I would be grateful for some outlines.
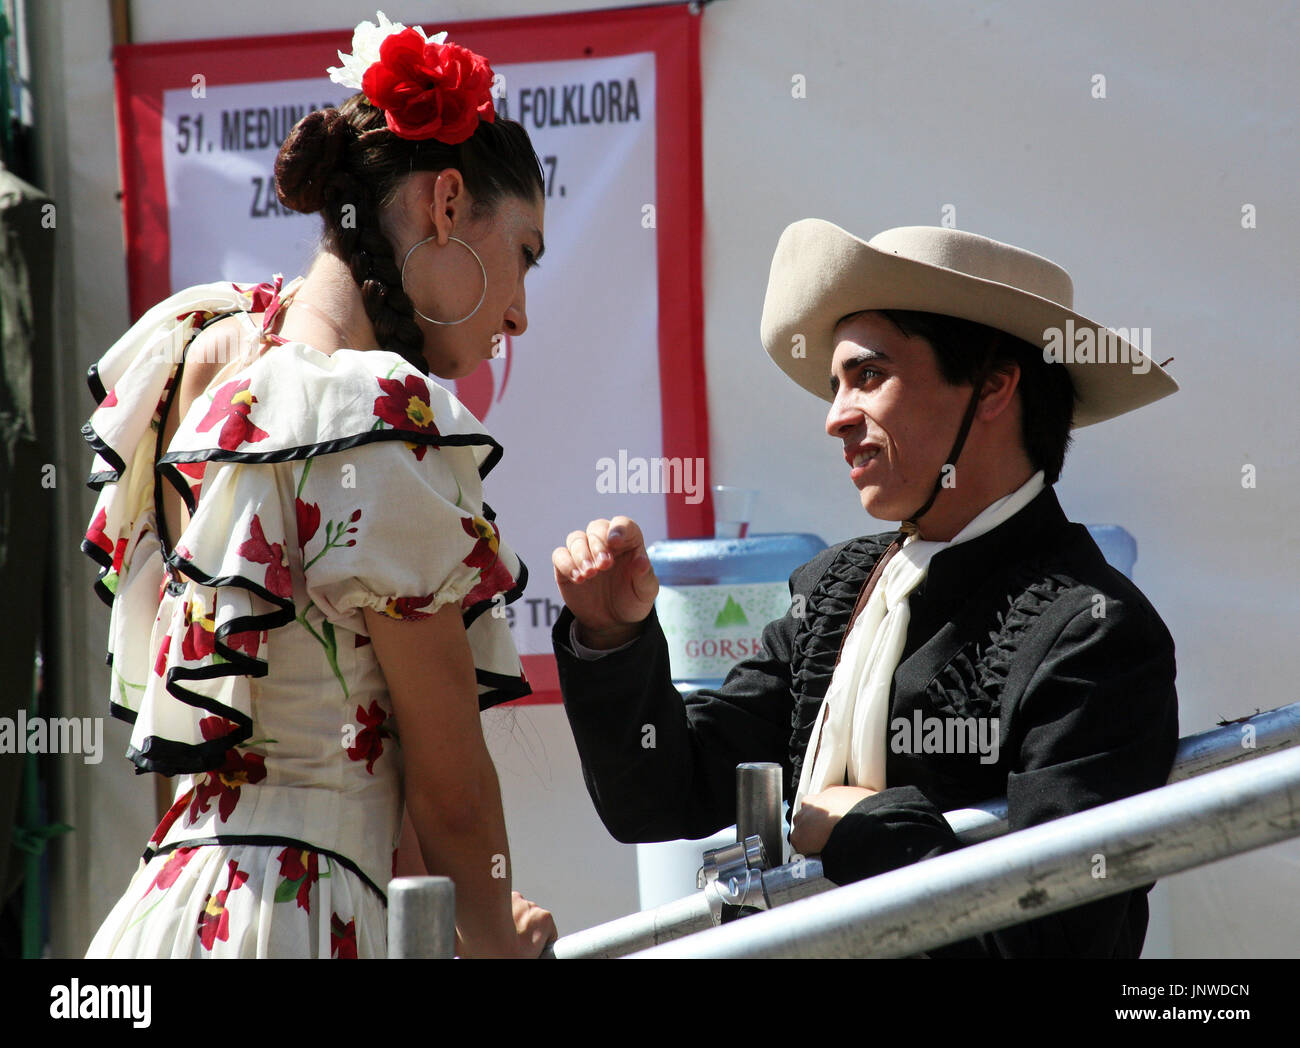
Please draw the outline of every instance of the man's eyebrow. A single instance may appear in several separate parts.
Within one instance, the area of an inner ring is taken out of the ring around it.
[[[893,360],[885,353],[869,349],[862,350],[841,362],[841,369],[846,373],[867,364],[884,362],[889,364]],[[830,378],[830,388],[833,395],[838,392],[839,380],[836,375],[832,374]]]

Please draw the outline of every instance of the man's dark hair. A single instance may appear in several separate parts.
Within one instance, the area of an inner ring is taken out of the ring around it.
[[[877,310],[906,336],[921,336],[933,347],[942,378],[951,385],[973,384],[985,366],[992,372],[1009,362],[1019,364],[1023,446],[1032,465],[1044,472],[1046,484],[1057,482],[1070,441],[1076,393],[1067,369],[1062,364],[1046,361],[1041,348],[1012,335],[972,321],[934,313],[896,310]]]

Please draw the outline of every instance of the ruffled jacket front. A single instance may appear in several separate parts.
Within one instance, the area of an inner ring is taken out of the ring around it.
[[[935,555],[926,579],[910,596],[911,622],[891,691],[885,789],[864,799],[838,821],[820,855],[827,878],[841,885],[961,848],[943,813],[1004,796],[1012,832],[1165,784],[1178,741],[1174,643],[1158,614],[1135,586],[1107,564],[1085,527],[1068,522],[1050,486],[998,528]],[[564,610],[552,630],[560,682],[591,798],[611,835],[624,842],[705,837],[736,820],[735,766],[742,762],[780,762],[791,798],[859,591],[896,533],[867,536],[830,548],[791,575],[791,611],[764,628],[760,653],[734,666],[722,687],[681,698],[672,684],[667,645],[653,613],[638,641],[594,661],[579,659],[567,646],[573,613]],[[1137,957],[1148,922],[1146,887],[933,950],[934,955]],[[995,729],[997,750],[989,753],[943,745],[956,725],[979,721]],[[656,727],[654,748],[640,745],[646,723]]]

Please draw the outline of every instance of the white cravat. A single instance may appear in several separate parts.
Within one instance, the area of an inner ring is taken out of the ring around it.
[[[804,796],[846,783],[879,791],[885,789],[886,729],[892,680],[905,646],[910,616],[908,596],[925,579],[930,561],[938,552],[986,533],[1018,513],[1044,489],[1044,474],[1040,470],[1016,491],[989,504],[950,541],[927,541],[911,536],[883,569],[882,574],[848,635],[808,743],[791,815],[797,812]]]

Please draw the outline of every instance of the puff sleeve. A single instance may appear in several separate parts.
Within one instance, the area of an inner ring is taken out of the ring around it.
[[[189,455],[187,440],[207,459],[204,488],[191,528],[211,537],[233,535],[223,554],[239,560],[223,570],[255,581],[266,594],[292,600],[295,616],[311,629],[345,629],[363,638],[367,633],[363,611],[366,607],[399,619],[426,618],[450,603],[460,606],[478,673],[481,703],[485,706],[529,693],[502,608],[522,595],[527,569],[502,538],[481,483],[502,454],[500,446],[450,393],[389,352],[341,350],[327,356],[302,345],[288,344],[213,392],[203,419],[196,404],[163,461],[178,468]],[[218,520],[204,526],[204,514],[210,510]]]
[[[129,756],[139,769],[171,774],[212,770],[251,735],[254,704],[291,687],[319,650],[346,693],[348,674],[367,673],[365,607],[399,618],[422,618],[453,602],[460,608],[476,669],[481,708],[530,693],[504,613],[492,613],[522,595],[527,569],[504,541],[483,496],[482,482],[503,451],[456,398],[391,352],[341,350],[325,355],[299,342],[277,345],[195,400],[164,452],[153,461],[153,441],[139,437],[122,448],[137,470],[114,478],[85,543],[105,568],[100,588],[117,592],[110,646],[116,680],[114,712],[134,724]],[[180,494],[190,518],[170,549],[154,531],[162,511],[153,480],[155,474]],[[131,401],[130,420],[145,435],[160,394],[176,386],[174,362]],[[137,355],[140,367],[151,361],[147,345]]]
[[[502,607],[521,596],[527,575],[523,564],[503,540],[490,508],[482,504],[476,471],[466,471],[467,449],[454,447],[430,448],[389,441],[372,443],[300,464],[294,497],[294,528],[303,570],[305,597],[333,626],[366,636],[363,609],[369,608],[397,619],[422,619],[451,603],[460,606],[474,655],[482,705],[527,693]]]

